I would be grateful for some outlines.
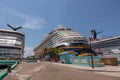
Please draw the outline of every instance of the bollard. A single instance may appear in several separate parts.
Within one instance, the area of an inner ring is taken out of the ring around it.
[[[17,64],[19,64],[19,61],[17,61]]]
[[[8,65],[7,70],[9,72],[11,72],[11,65]]]

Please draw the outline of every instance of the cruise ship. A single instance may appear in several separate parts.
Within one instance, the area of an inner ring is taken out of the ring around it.
[[[116,36],[114,37],[106,38],[96,39],[98,40],[91,41],[91,44],[93,48],[98,49],[98,51],[101,51],[105,54],[116,53],[120,53],[120,36]]]
[[[38,46],[34,48],[35,55],[39,55],[39,54],[43,53],[43,49],[46,48],[54,47],[61,48],[65,51],[74,50],[72,51],[79,52],[81,46],[82,47],[89,47],[88,44],[88,39],[83,35],[71,29],[61,25],[59,25],[49,33],[46,37]]]
[[[118,64],[120,64],[120,36],[114,36],[116,37],[104,38],[99,39],[92,41],[91,42],[92,49],[93,47],[94,49],[98,54],[99,55],[103,58],[117,58]]]
[[[21,58],[24,54],[24,43],[25,37],[24,33],[23,33],[16,31],[12,30],[8,30],[0,29],[0,59],[14,59],[12,58],[16,59],[17,58]]]
[[[95,31],[97,30],[92,29],[94,30],[91,30],[92,37],[91,35],[90,39],[89,37],[92,48],[97,49],[95,50],[99,53],[100,52],[101,54],[101,52],[105,54],[116,53],[120,53],[120,36],[111,37],[97,38],[97,34],[101,33],[103,31],[97,32]]]

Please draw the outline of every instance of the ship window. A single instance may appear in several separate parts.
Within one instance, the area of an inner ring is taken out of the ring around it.
[[[5,50],[2,51],[5,52]]]
[[[9,50],[6,51],[9,52]]]

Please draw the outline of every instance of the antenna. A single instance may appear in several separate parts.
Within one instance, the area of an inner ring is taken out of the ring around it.
[[[14,27],[9,24],[6,25],[11,28],[13,31],[17,31],[17,30],[22,28],[22,26],[16,27]]]

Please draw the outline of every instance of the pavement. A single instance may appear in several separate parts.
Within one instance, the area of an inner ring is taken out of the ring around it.
[[[108,78],[110,78],[106,76],[112,76],[110,77],[111,79],[112,80],[113,77],[117,77],[116,78],[118,77],[118,80],[119,80],[120,76],[120,66],[111,66],[99,67],[95,67],[93,70],[91,67],[85,66],[79,66],[71,64],[54,63],[48,62],[43,62],[27,63],[23,63],[25,62],[21,63],[13,70],[12,71],[12,72],[7,75],[8,76],[3,79],[6,80],[40,80],[41,77],[41,80],[54,80],[52,79],[47,78],[49,79],[47,79],[44,76],[46,76],[46,74],[49,78],[50,77],[54,75],[57,74],[59,74],[58,78],[59,77],[64,73],[67,71],[74,71],[74,74],[78,75],[77,74],[77,72],[82,71],[82,72],[91,73],[87,75],[92,75],[94,74],[92,73],[96,73],[93,75],[97,75],[96,76],[96,78],[99,78],[98,77],[103,75],[104,77]],[[49,75],[48,75],[47,75],[48,73],[49,72],[45,70],[49,70],[50,68]],[[73,72],[69,73],[71,72],[68,72],[69,75],[72,74],[72,73]],[[82,76],[85,73],[81,73]],[[54,71],[54,73],[51,73],[52,72],[50,71]],[[98,80],[98,79],[91,79],[94,80]],[[60,68],[64,68],[60,70],[59,70]],[[62,78],[67,77],[63,75],[64,77]],[[76,76],[76,77],[80,77],[81,76]],[[41,75],[45,75],[43,76],[39,76]],[[85,76],[82,78],[86,78]],[[62,70],[67,70],[65,71]],[[68,78],[69,77],[71,76],[68,76]],[[70,80],[73,78],[69,79]],[[106,78],[105,80],[107,80]],[[60,72],[61,71],[63,72]],[[50,75],[51,74],[51,76]]]
[[[92,67],[86,66],[81,66],[70,64],[54,63],[46,62],[44,63],[52,64],[56,65],[63,66],[71,68],[73,68],[84,71],[90,71],[95,73],[109,76],[120,77],[120,66],[110,66],[100,67],[96,67],[93,69]]]
[[[5,80],[30,80],[30,78],[38,73],[43,69],[44,69],[44,65],[40,63],[36,62],[30,63],[23,62],[21,63],[13,70],[12,71],[12,72],[7,75],[4,79]]]
[[[56,63],[52,62],[52,64],[55,64],[56,65],[69,67],[79,69],[89,71],[93,71],[106,72],[120,72],[120,66],[112,66],[98,67],[94,67],[94,68],[87,66],[81,66],[70,64]],[[46,63],[50,63],[51,64],[51,62],[44,62]]]

